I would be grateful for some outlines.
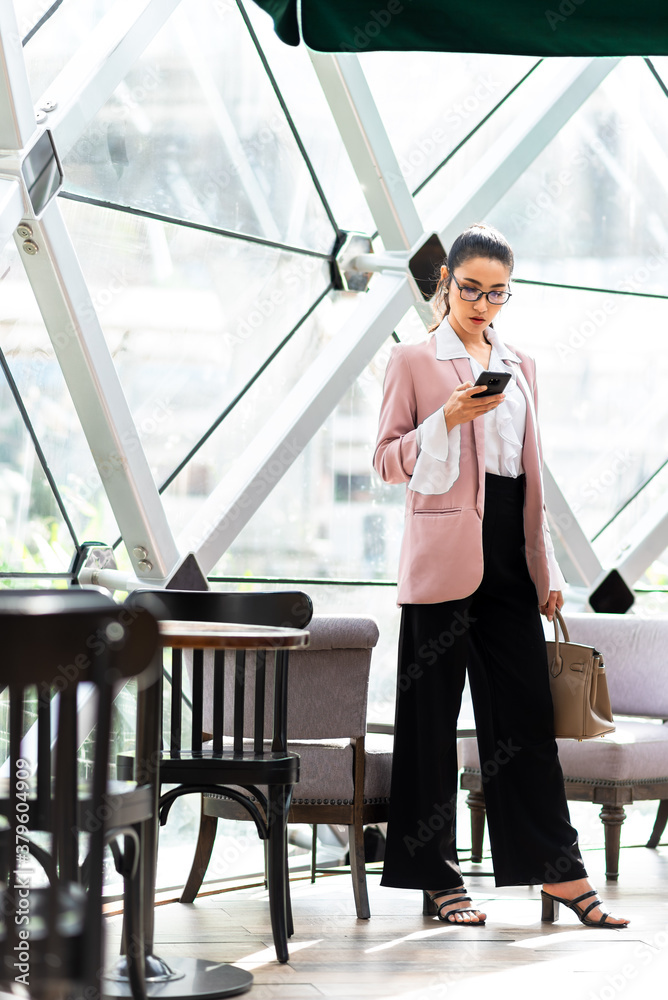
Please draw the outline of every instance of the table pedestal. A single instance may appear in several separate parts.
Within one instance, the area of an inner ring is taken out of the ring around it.
[[[196,959],[181,957],[171,958],[168,964],[164,959],[151,955],[146,958],[146,993],[148,998],[164,998],[168,1000],[190,1000],[194,997],[203,1000],[237,995],[249,991],[254,981],[251,973],[228,964],[207,959]],[[121,957],[113,972],[103,978],[102,1000],[118,1000],[132,997],[127,971],[126,959]]]

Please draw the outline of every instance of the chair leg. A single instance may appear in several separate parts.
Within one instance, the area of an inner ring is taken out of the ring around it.
[[[146,1000],[145,963],[142,911],[142,888],[139,876],[140,868],[132,872],[132,852],[136,851],[136,846],[129,838],[125,838],[123,877],[124,886],[123,933],[122,951],[125,956],[130,989],[134,1000]]]
[[[286,963],[289,958],[287,943],[287,912],[286,867],[287,842],[286,831],[287,822],[286,793],[290,790],[285,786],[270,786],[268,788],[268,870],[267,875],[270,912],[273,937],[277,958],[280,963]]]
[[[202,808],[198,838],[191,870],[179,900],[182,903],[192,903],[200,889],[206,873],[212,854],[217,828],[217,818],[204,814],[204,804],[202,800]]]
[[[625,812],[622,805],[605,804],[601,810],[600,817],[604,825],[606,866],[606,880],[617,881],[619,873],[619,862],[621,831],[621,827],[625,819]]]
[[[294,935],[294,926],[291,902],[290,883],[290,877],[288,860],[287,839],[286,836],[285,865],[285,882],[286,904],[286,916],[287,936],[290,937]]]
[[[356,824],[348,826],[349,840],[349,852],[351,872],[357,919],[370,919],[370,913],[366,877],[363,826],[361,821]]]
[[[483,857],[483,845],[486,816],[486,812],[484,794],[481,790],[470,790],[467,799],[467,804],[470,810],[471,818],[471,861],[475,863],[481,862]]]
[[[660,841],[661,837],[668,822],[668,800],[665,799],[660,801],[654,826],[651,836],[646,845],[649,848],[656,848]]]

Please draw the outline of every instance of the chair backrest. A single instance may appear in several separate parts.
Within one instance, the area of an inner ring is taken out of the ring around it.
[[[564,615],[571,640],[596,647],[602,654],[604,659],[613,712],[619,715],[635,715],[668,720],[668,670],[666,666],[668,646],[668,618],[646,618],[630,615],[579,613]]]
[[[232,736],[236,753],[244,752],[243,738],[253,738],[252,753],[262,753],[265,738],[272,737],[275,749],[285,749],[287,726],[287,657],[283,651],[260,651],[247,657],[245,651],[208,653],[193,646],[193,652],[184,657],[180,649],[171,650],[171,692],[169,718],[165,720],[165,730],[169,732],[169,751],[174,756],[184,749],[184,720],[183,663],[191,676],[191,714],[190,753],[201,753],[203,739],[212,738],[214,752],[222,752],[224,736]],[[148,591],[138,590],[129,595],[126,606],[147,608],[159,619],[181,621],[203,621],[298,628],[305,628],[311,620],[313,609],[309,596],[299,591],[277,592]]]
[[[119,680],[137,675],[155,661],[158,638],[157,624],[150,614],[132,613],[100,593],[72,589],[68,591],[0,591],[1,682],[9,691],[9,768],[1,796],[9,827],[2,849],[3,908],[2,959],[0,978],[15,980],[17,973],[15,966],[20,927],[31,935],[27,976],[31,991],[54,979],[73,979],[99,988],[102,951],[102,905],[105,797],[107,789],[110,728],[114,688]],[[97,697],[92,772],[82,790],[77,773],[78,742],[77,733],[78,691],[81,684],[93,684]],[[42,890],[30,890],[32,867],[28,853],[28,834],[31,829],[46,830],[52,835],[50,854],[44,858],[50,886]],[[88,892],[77,886],[80,879],[78,831],[88,834]],[[80,913],[72,912],[69,920],[57,915],[65,899],[80,899]],[[26,748],[24,735],[37,714],[36,752]],[[52,735],[52,701],[57,694],[57,724]],[[77,970],[72,969],[73,947],[77,954]],[[14,914],[29,918],[17,924]],[[39,922],[45,921],[47,932],[45,936]]]
[[[367,707],[372,650],[377,643],[379,635],[378,626],[374,619],[360,615],[316,615],[309,625],[310,638],[308,648],[294,651],[290,658],[290,671],[288,689],[288,731],[290,739],[327,739],[360,737],[365,735],[367,723]]]

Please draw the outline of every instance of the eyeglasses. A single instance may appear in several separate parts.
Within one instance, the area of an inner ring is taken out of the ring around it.
[[[451,276],[459,291],[461,299],[465,301],[472,302],[478,301],[485,295],[488,302],[493,305],[501,305],[507,302],[512,293],[506,290],[493,290],[489,292],[485,292],[476,289],[470,286],[461,286],[453,274]]]

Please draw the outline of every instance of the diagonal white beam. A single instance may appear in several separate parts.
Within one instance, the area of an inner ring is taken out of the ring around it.
[[[16,241],[70,393],[137,575],[141,580],[165,581],[181,560],[112,359],[98,320],[93,303],[58,205],[54,198],[38,221],[30,219],[31,241],[38,249],[30,255],[23,252],[23,240],[17,236]]]
[[[356,315],[345,323],[297,383],[266,425],[249,445],[181,534],[179,544],[180,550],[194,552],[202,571],[208,574],[335,407],[345,392],[367,365],[413,302],[413,292],[405,275],[379,275],[360,303]]]
[[[444,201],[435,227],[445,247],[449,248],[456,236],[475,221],[484,218],[552,140],[571,117],[619,63],[620,59],[591,59],[583,67],[581,59],[560,59],[540,64],[524,86],[530,85],[536,92],[534,98],[509,124],[502,134],[466,173],[458,184],[448,183],[450,174],[457,169],[456,158],[442,170]]]
[[[0,179],[0,250],[13,234],[22,216],[24,207],[23,196],[21,186],[17,180]]]
[[[309,51],[310,57],[336,122],[386,250],[409,250],[422,239],[425,231],[372,95],[358,57],[353,54],[331,55]]]
[[[586,587],[592,589],[604,570],[591,544],[549,468],[545,466],[543,472],[545,497],[552,533],[557,534],[569,560],[570,566],[561,567],[570,584]]]
[[[133,65],[179,4],[180,0],[118,0],[92,32],[40,98],[39,105],[49,102],[56,104],[56,109],[50,112],[48,124],[53,133],[57,151],[62,160],[100,109],[111,96]]]
[[[664,493],[639,520],[628,534],[623,552],[616,562],[615,567],[631,587],[651,565],[668,547],[668,493]]]
[[[36,122],[14,7],[10,0],[0,3],[0,150],[14,150],[24,148],[35,129]]]

